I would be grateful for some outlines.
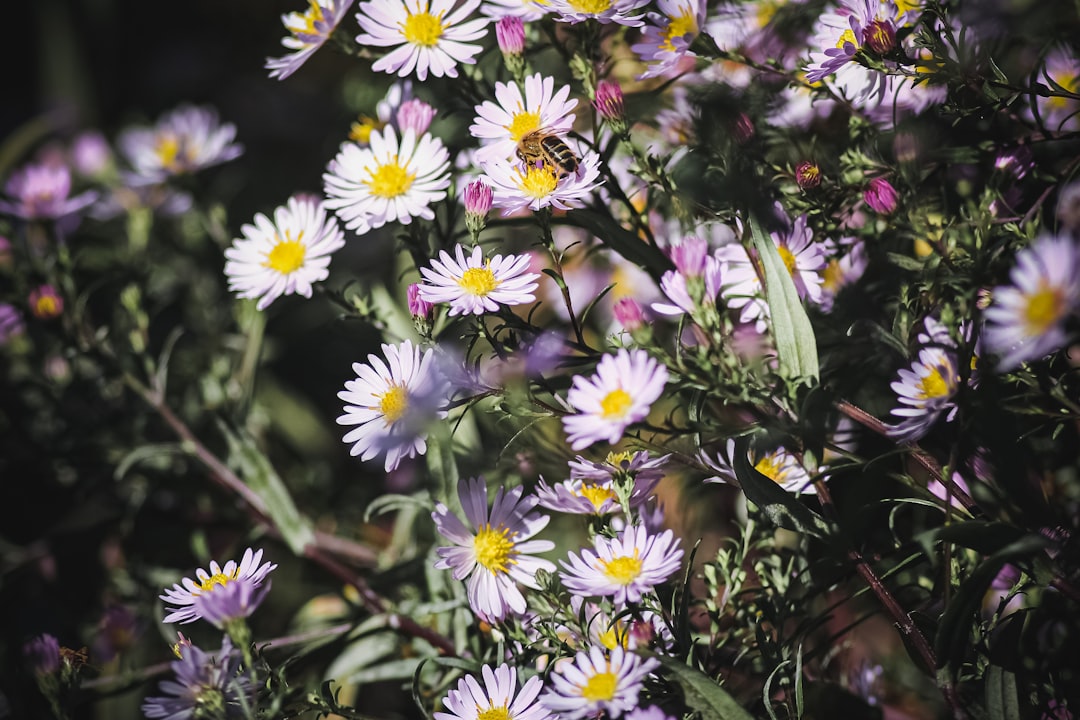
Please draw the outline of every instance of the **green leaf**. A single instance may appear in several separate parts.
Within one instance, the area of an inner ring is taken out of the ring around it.
[[[752,242],[761,259],[765,275],[765,289],[771,317],[781,374],[792,379],[810,378],[816,380],[819,374],[819,365],[815,335],[808,316],[799,297],[793,280],[776,246],[755,217],[751,215],[747,223],[751,232]]]
[[[303,555],[305,547],[314,542],[314,533],[308,521],[298,510],[287,487],[253,439],[241,432],[230,429],[222,421],[219,426],[228,443],[230,464],[240,477],[263,502],[275,526],[295,555]]]
[[[800,502],[796,496],[781,488],[778,484],[755,469],[749,460],[750,436],[744,436],[736,439],[732,462],[736,476],[747,499],[756,505],[776,526],[822,538],[833,534],[833,528],[825,519]]]
[[[753,716],[738,703],[717,681],[701,672],[673,658],[655,655],[649,655],[659,661],[664,670],[682,689],[686,704],[701,715],[701,720],[753,720]]]
[[[640,266],[658,281],[664,272],[672,267],[672,263],[660,250],[646,242],[636,234],[627,230],[612,219],[609,215],[597,213],[586,209],[578,209],[567,213],[563,222],[586,229],[627,260]]]
[[[1021,715],[1015,675],[997,666],[992,665],[987,668],[984,676],[985,684],[985,701],[989,720],[1020,720]]]
[[[939,542],[947,542],[988,555],[994,553],[1024,537],[1026,533],[1018,527],[1004,523],[979,520],[955,523],[918,534],[915,539],[922,544],[927,555],[934,556],[933,547]]]

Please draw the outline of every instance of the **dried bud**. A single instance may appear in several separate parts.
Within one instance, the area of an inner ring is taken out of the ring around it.
[[[863,31],[863,44],[875,53],[882,56],[891,52],[896,46],[896,35],[895,28],[891,21],[874,19]]]
[[[891,214],[897,209],[898,201],[898,194],[894,187],[882,176],[871,180],[863,194],[864,201],[871,209],[880,214],[885,215]]]
[[[28,299],[31,312],[37,319],[53,319],[63,314],[64,304],[63,299],[52,285],[42,285],[31,291]]]
[[[411,128],[418,137],[426,132],[436,112],[432,106],[417,98],[413,98],[402,103],[397,112],[396,118],[398,127],[403,132]]]
[[[633,298],[627,297],[622,297],[613,304],[613,311],[616,321],[628,332],[633,333],[640,329],[644,324],[644,318],[642,310],[640,306]]]
[[[806,190],[818,187],[821,183],[822,178],[820,168],[816,163],[809,161],[803,161],[797,165],[795,172],[795,180],[800,189]]]

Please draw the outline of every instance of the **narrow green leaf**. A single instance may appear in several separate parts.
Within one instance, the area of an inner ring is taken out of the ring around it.
[[[656,655],[650,655],[658,660],[666,673],[681,687],[686,704],[701,715],[701,720],[753,720],[753,716],[738,703],[717,681],[701,672],[673,658]]]
[[[792,279],[776,246],[765,232],[757,218],[751,216],[748,221],[753,244],[761,259],[765,274],[765,291],[769,307],[781,374],[791,379],[810,378],[816,380],[819,374],[819,365],[815,334]]]
[[[744,436],[736,439],[732,460],[734,471],[742,489],[748,500],[758,507],[776,526],[822,538],[826,537],[834,532],[831,525],[822,517],[800,502],[796,496],[783,489],[774,481],[757,471],[749,461],[750,436]]]
[[[658,249],[644,241],[636,234],[627,230],[614,221],[610,216],[585,209],[578,209],[567,213],[563,220],[568,224],[586,229],[627,260],[638,265],[659,281],[664,271],[672,267],[671,261]]]
[[[252,438],[240,432],[232,430],[220,421],[219,426],[228,443],[230,464],[241,478],[263,501],[272,520],[291,550],[297,555],[302,555],[306,546],[314,542],[314,533],[308,521],[298,510],[287,487]]]
[[[989,720],[1020,720],[1021,715],[1015,675],[998,666],[991,665],[987,669],[984,676],[985,680],[985,700]]]

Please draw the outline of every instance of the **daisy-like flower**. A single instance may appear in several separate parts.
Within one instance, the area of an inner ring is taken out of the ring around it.
[[[683,553],[678,540],[669,529],[657,535],[650,535],[644,526],[631,526],[625,528],[615,539],[597,535],[594,539],[594,551],[584,547],[579,555],[571,552],[568,557],[569,562],[563,561],[564,571],[560,572],[560,578],[567,589],[572,593],[586,597],[611,596],[616,606],[640,602],[643,595],[652,591],[656,585],[664,582],[680,568]]]
[[[1017,253],[1016,262],[1010,273],[1010,284],[996,287],[992,293],[993,302],[985,312],[986,324],[983,336],[986,350],[999,356],[997,367],[999,371],[1008,371],[1025,362],[1039,359],[1065,345],[1069,337],[1065,327],[1067,319],[1080,309],[1080,278],[1075,270],[1080,266],[1080,246],[1066,235],[1056,236],[1045,234],[1037,238],[1026,248]]]
[[[594,20],[602,24],[616,23],[625,26],[638,27],[644,24],[642,17],[633,13],[647,5],[650,0],[548,0],[547,5],[556,20],[574,24]]]
[[[97,192],[87,191],[71,197],[71,175],[68,166],[58,163],[28,164],[12,174],[3,188],[9,200],[0,200],[0,212],[29,220],[59,220],[78,213],[93,203],[97,198]]]
[[[553,485],[548,485],[542,476],[538,482],[536,490],[539,503],[542,507],[559,512],[571,514],[604,515],[619,511],[620,507],[613,481],[592,481],[584,479],[569,479]]]
[[[351,125],[348,139],[362,146],[370,145],[370,136],[373,131],[380,130],[395,122],[400,107],[413,98],[413,89],[411,79],[395,81],[389,88],[385,97],[377,103],[375,118],[362,113]],[[401,131],[400,127],[395,125],[395,129]]]
[[[1047,97],[1038,96],[1036,102],[1043,121],[1048,128],[1058,131],[1075,131],[1080,129],[1080,100],[1059,95]],[[1059,46],[1052,49],[1047,55],[1043,72],[1045,79],[1052,81],[1069,93],[1080,94],[1080,60],[1064,46]],[[1055,92],[1060,93],[1059,88],[1051,88]]]
[[[443,504],[439,503],[432,515],[438,532],[454,544],[436,549],[440,559],[435,563],[435,568],[451,570],[456,580],[467,580],[467,595],[471,607],[478,616],[490,622],[501,621],[512,613],[520,615],[526,612],[527,604],[518,586],[537,589],[535,577],[538,570],[555,572],[555,567],[551,562],[532,556],[553,549],[555,543],[545,540],[529,540],[548,524],[550,517],[533,512],[537,499],[532,496],[521,498],[524,490],[521,486],[508,490],[500,486],[489,511],[486,485],[483,478],[459,481],[458,492],[468,525],[464,523]]]
[[[518,84],[497,82],[495,86],[495,102],[486,101],[475,107],[476,116],[469,132],[481,142],[482,146],[476,153],[477,160],[482,163],[492,160],[511,160],[515,155],[518,143],[523,136],[530,132],[541,129],[551,133],[562,135],[571,131],[575,116],[572,111],[577,104],[577,99],[569,99],[570,86],[563,86],[556,92],[554,86],[554,78],[537,73],[526,78],[524,84],[524,98]]]
[[[175,679],[163,681],[159,686],[162,696],[146,698],[141,709],[147,718],[166,718],[170,720],[187,720],[196,716],[201,717],[231,718],[244,716],[253,688],[252,680],[241,672],[242,655],[235,650],[229,637],[224,636],[220,652],[208,653],[189,643],[183,646],[179,659],[171,664]]]
[[[489,18],[481,18],[465,21],[480,5],[480,0],[466,0],[455,9],[455,0],[372,0],[360,3],[357,19],[363,32],[355,39],[359,44],[395,48],[372,64],[372,71],[392,73],[404,77],[415,72],[417,79],[424,82],[429,72],[435,77],[457,77],[457,63],[473,64],[475,55],[482,50],[481,46],[467,43],[484,37]]]
[[[129,128],[120,134],[117,144],[135,172],[127,180],[134,185],[155,184],[171,177],[193,172],[234,159],[242,153],[243,147],[235,142],[236,126],[230,123],[220,123],[217,112],[211,108],[184,105],[162,116],[153,128]]]
[[[564,626],[569,644],[579,647],[597,645],[610,651],[618,647],[629,650],[654,644],[666,650],[674,645],[675,639],[671,629],[660,615],[647,609],[640,609],[632,615],[613,618],[599,605],[574,594],[570,599],[572,616],[581,619],[581,629]]]
[[[670,302],[654,302],[651,307],[655,312],[665,315],[693,314],[699,307],[706,305],[714,305],[725,269],[725,263],[718,255],[707,255],[708,245],[706,241],[695,237],[687,237],[678,245],[674,245],[669,249],[669,253],[676,264],[676,268],[665,272],[661,278],[660,287]],[[689,255],[694,257],[693,262],[686,261]]]
[[[439,139],[429,134],[418,137],[410,130],[406,130],[399,141],[394,127],[387,127],[380,131],[371,131],[369,147],[363,147],[353,142],[344,142],[323,176],[328,208],[334,210],[349,230],[362,234],[391,222],[410,223],[412,218],[433,219],[434,213],[431,204],[444,198],[450,183],[448,152]]]
[[[858,63],[855,56],[865,45],[872,54],[880,54],[872,48],[879,46],[881,36],[895,37],[899,12],[894,2],[877,0],[843,0],[838,8],[821,15],[811,42],[810,63],[806,69],[806,79],[812,83],[829,79],[842,94],[855,102],[857,106],[874,106],[884,98],[889,84],[889,75],[878,70],[872,70]]]
[[[483,164],[483,169],[491,183],[493,191],[493,205],[502,209],[502,215],[507,216],[526,209],[537,211],[545,207],[552,207],[559,210],[567,210],[584,205],[585,200],[603,181],[600,176],[600,157],[592,150],[582,153],[574,140],[562,138],[579,159],[578,170],[573,173],[560,174],[558,169],[543,162],[530,165],[510,160],[493,160]]]
[[[329,38],[352,4],[353,0],[308,0],[309,6],[305,13],[293,12],[282,15],[282,22],[291,35],[282,39],[282,45],[292,52],[280,58],[268,58],[264,67],[270,71],[270,77],[284,80],[302,66]]]
[[[594,645],[587,650],[579,651],[572,664],[568,663],[551,675],[551,688],[541,699],[541,703],[563,720],[579,720],[604,714],[615,719],[638,706],[638,698],[645,678],[660,665],[655,658],[643,658],[618,646],[607,654],[602,647]]]
[[[637,79],[643,79],[664,75],[673,69],[684,56],[694,56],[688,49],[699,33],[705,20],[705,2],[701,0],[658,0],[659,13],[648,13],[641,42],[631,46],[631,50],[639,55],[640,59],[650,65]]]
[[[864,273],[869,261],[864,243],[860,241],[853,245],[849,251],[841,257],[829,260],[822,273],[822,279],[820,305],[823,311],[831,312],[836,297],[843,288],[856,282]]]
[[[313,284],[326,279],[332,253],[344,246],[344,235],[334,218],[328,216],[322,203],[314,197],[294,196],[275,210],[273,222],[264,214],[256,214],[253,224],[246,224],[241,229],[243,237],[234,240],[233,246],[225,251],[226,263],[224,271],[229,280],[229,289],[238,293],[239,297],[250,299],[258,298],[257,308],[262,311],[281,295],[296,294],[311,298]]]
[[[949,411],[948,420],[956,413],[953,399],[958,389],[960,380],[956,355],[952,348],[930,345],[920,349],[918,357],[909,368],[900,368],[897,380],[890,384],[900,405],[892,410],[892,414],[903,419],[895,425],[887,426],[886,430],[888,435],[899,442],[912,442],[922,437],[944,412]]]
[[[511,16],[519,18],[525,22],[529,22],[541,19],[546,15],[546,0],[485,0],[480,9],[483,15],[496,19]]]
[[[811,482],[809,473],[795,455],[781,446],[767,451],[751,450],[749,459],[756,470],[789,492],[816,494],[816,490]],[[735,450],[735,439],[728,439],[722,451],[712,456],[702,449],[698,454],[698,459],[715,474],[705,479],[705,483],[739,484],[734,468],[733,461]]]
[[[661,396],[668,378],[668,370],[640,348],[629,352],[624,348],[615,355],[605,355],[597,365],[596,374],[589,379],[576,375],[566,400],[579,412],[563,418],[563,424],[572,448],[576,451],[602,440],[614,444],[620,439],[628,426],[645,418],[652,404]]]
[[[343,442],[351,445],[350,454],[365,461],[385,453],[384,468],[388,473],[397,468],[403,459],[426,453],[426,429],[434,420],[446,417],[446,411],[441,409],[449,391],[444,376],[435,365],[435,352],[432,348],[423,352],[408,339],[398,345],[382,344],[384,360],[373,354],[368,354],[368,364],[354,363],[352,367],[358,377],[345,383],[345,389],[337,394],[345,403],[343,414],[335,421],[341,426],[355,426],[344,435]]]
[[[540,676],[533,676],[517,690],[518,679],[516,671],[506,663],[494,669],[484,664],[481,669],[483,687],[474,675],[467,675],[459,680],[456,689],[451,689],[442,702],[448,712],[433,712],[434,720],[549,720],[551,714],[536,701],[543,687]]]
[[[267,575],[278,566],[268,561],[260,565],[263,553],[262,548],[257,551],[247,548],[239,564],[230,559],[223,567],[211,560],[209,572],[201,568],[197,569],[194,580],[186,577],[171,589],[166,589],[161,599],[176,607],[165,607],[169,614],[163,619],[165,623],[189,623],[204,617],[203,608],[210,596],[220,593],[233,597],[239,588],[234,586],[246,585],[250,594],[243,608],[248,613],[242,617],[250,615],[270,587],[270,582],[266,581]]]
[[[590,461],[581,456],[569,462],[571,473],[570,479],[550,486],[541,477],[537,489],[537,495],[541,506],[557,511],[574,514],[590,514],[603,515],[618,511],[620,506],[615,482],[631,484],[628,501],[631,508],[638,508],[647,501],[655,487],[664,476],[664,470],[670,455],[652,459],[647,451],[633,452],[610,452],[602,462]]]
[[[420,297],[427,302],[450,304],[449,315],[468,314],[480,314],[497,311],[500,305],[516,305],[533,302],[535,298],[533,292],[537,287],[538,274],[527,272],[531,259],[526,255],[497,255],[485,261],[481,247],[474,247],[467,259],[461,244],[455,247],[455,256],[440,250],[440,258],[432,261],[431,267],[419,270],[426,282],[419,287]]]

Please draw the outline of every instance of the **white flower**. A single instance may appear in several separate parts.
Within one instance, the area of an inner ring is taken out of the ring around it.
[[[575,116],[571,111],[577,104],[577,99],[569,99],[570,86],[563,86],[556,92],[554,88],[554,78],[537,73],[526,78],[524,98],[517,84],[496,82],[495,87],[496,102],[486,101],[475,107],[476,116],[469,132],[483,144],[476,154],[477,161],[482,163],[492,160],[508,160],[514,157],[518,142],[525,134],[540,129],[557,134],[565,134],[571,130]]]
[[[209,571],[200,568],[196,570],[194,580],[186,577],[171,589],[166,589],[161,599],[178,607],[165,607],[169,614],[162,621],[166,623],[189,623],[203,617],[202,604],[216,594],[234,594],[236,589],[245,589],[261,598],[270,583],[263,584],[268,574],[278,566],[270,562],[260,564],[263,553],[262,549],[254,551],[247,547],[239,564],[230,559],[222,568],[215,560],[210,562]],[[251,611],[259,603],[255,602],[248,607]]]
[[[225,251],[226,263],[224,271],[229,281],[229,289],[248,299],[259,298],[257,308],[262,311],[281,295],[294,294],[311,297],[313,283],[327,279],[331,254],[344,245],[344,236],[334,219],[328,216],[321,202],[310,197],[291,197],[285,206],[275,209],[273,222],[264,214],[255,215],[254,224],[242,225],[243,238],[234,239],[233,246]]]
[[[645,659],[618,646],[607,654],[602,647],[594,645],[588,651],[579,651],[571,664],[564,664],[551,677],[551,689],[541,699],[541,703],[563,720],[578,720],[589,717],[596,717],[604,713],[614,719],[638,706],[638,699],[644,680],[651,671],[659,667],[659,662],[653,658]]]
[[[644,24],[640,15],[631,14],[648,4],[650,0],[548,0],[547,5],[556,19],[562,22],[577,23],[594,20],[602,24],[614,23],[636,27]]]
[[[425,281],[419,288],[420,298],[431,303],[446,303],[450,305],[449,315],[468,314],[480,314],[497,311],[500,305],[515,305],[533,302],[539,274],[529,272],[530,256],[498,255],[485,261],[481,247],[475,246],[467,259],[464,254],[464,248],[460,244],[455,247],[456,258],[445,251],[440,251],[440,259],[431,261],[431,268],[419,269]]]
[[[488,665],[482,665],[481,674],[484,684],[482,688],[475,675],[467,675],[458,681],[457,688],[449,691],[442,703],[448,712],[433,712],[434,720],[550,720],[550,713],[536,701],[543,686],[540,676],[532,676],[517,692],[517,674],[513,668],[504,663],[494,670]]]
[[[668,579],[680,568],[683,552],[671,530],[666,530],[657,535],[650,535],[644,526],[626,527],[615,539],[596,534],[594,541],[594,550],[582,549],[579,555],[570,552],[567,562],[562,562],[565,571],[559,573],[563,584],[572,593],[585,597],[610,596],[617,607],[640,602],[643,596]]]
[[[189,173],[236,158],[243,152],[242,146],[234,142],[237,128],[231,123],[220,124],[216,111],[210,108],[184,105],[162,116],[153,128],[130,128],[123,131],[118,139],[118,146],[133,168],[134,174],[127,178],[128,182],[137,186],[158,183],[170,177]]]
[[[308,0],[309,7],[305,13],[293,12],[282,15],[282,22],[291,34],[282,39],[282,45],[293,52],[279,58],[268,58],[265,65],[266,69],[270,70],[270,77],[284,80],[302,66],[329,38],[352,4],[353,0]]]
[[[349,229],[361,234],[395,221],[408,225],[412,218],[433,219],[434,213],[431,204],[445,198],[450,182],[448,153],[440,140],[426,133],[418,139],[412,130],[406,130],[400,141],[394,129],[388,126],[381,131],[371,131],[370,146],[365,148],[351,142],[345,142],[323,176],[327,207],[335,211]]]
[[[466,43],[482,38],[486,33],[487,17],[462,22],[479,7],[480,0],[466,0],[455,10],[455,0],[372,0],[360,3],[357,21],[364,32],[355,38],[359,44],[395,48],[372,65],[372,71],[394,73],[403,77],[415,72],[417,79],[424,82],[429,72],[435,77],[457,77],[457,63],[475,63],[474,56],[482,50],[481,46]]]

